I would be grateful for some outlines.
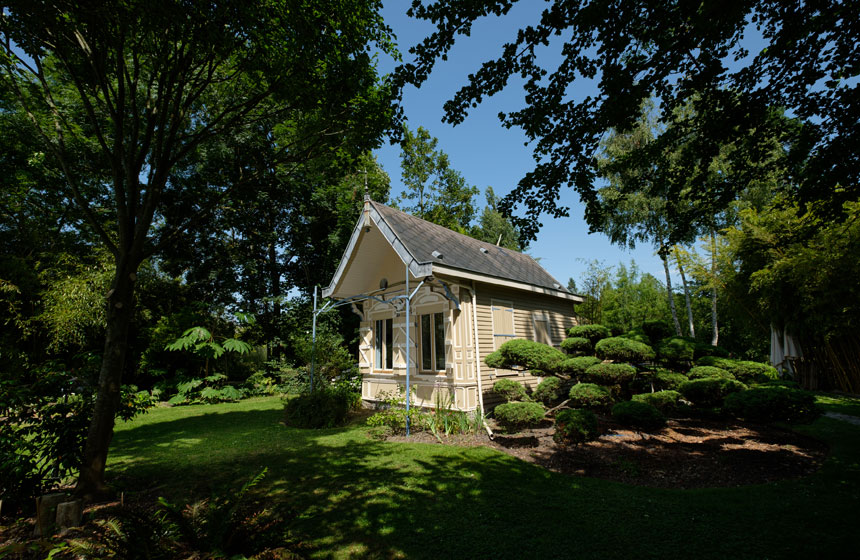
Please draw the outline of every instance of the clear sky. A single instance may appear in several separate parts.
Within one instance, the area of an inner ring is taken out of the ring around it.
[[[437,65],[427,82],[419,89],[411,87],[404,92],[403,107],[411,130],[422,126],[439,139],[438,147],[449,155],[452,167],[463,174],[466,181],[480,189],[479,208],[486,203],[482,192],[491,185],[497,195],[507,194],[534,165],[531,146],[526,146],[526,137],[519,128],[505,129],[498,120],[498,112],[515,110],[523,106],[523,90],[513,82],[506,90],[480,104],[461,125],[442,124],[443,105],[466,81],[467,76],[478,69],[483,62],[499,55],[501,45],[514,39],[520,26],[537,20],[546,3],[531,0],[519,3],[507,16],[485,18],[473,27],[471,37],[460,37],[448,60]],[[577,192],[563,187],[559,204],[570,207],[570,217],[559,219],[545,218],[536,242],[532,243],[528,252],[564,285],[571,277],[579,281],[588,261],[599,259],[610,265],[635,260],[641,271],[653,274],[662,281],[666,280],[662,264],[650,245],[638,246],[631,252],[612,245],[604,234],[589,234]],[[397,36],[398,45],[405,59],[409,60],[408,48],[432,32],[433,25],[406,17],[405,12],[411,2],[404,0],[388,0],[383,11],[385,20]],[[400,151],[398,146],[385,145],[375,152],[379,162],[392,179],[392,196],[397,196],[403,189],[400,173]],[[394,66],[394,60],[380,59],[380,69],[388,73]],[[594,93],[586,83],[574,96]]]

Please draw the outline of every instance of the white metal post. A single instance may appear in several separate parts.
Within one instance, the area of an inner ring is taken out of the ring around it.
[[[310,392],[313,393],[314,387],[315,361],[316,324],[317,316],[317,287],[315,284],[314,289],[314,305],[312,323],[312,350],[310,376]]]
[[[410,382],[410,351],[411,347],[410,328],[411,319],[410,314],[410,306],[409,275],[409,268],[407,263],[406,268],[405,291],[406,337],[406,425],[406,432],[407,438],[410,434],[410,403],[411,399]]]

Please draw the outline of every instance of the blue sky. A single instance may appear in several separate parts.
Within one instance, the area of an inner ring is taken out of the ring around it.
[[[466,81],[468,74],[477,70],[481,63],[498,55],[501,45],[514,39],[517,31],[525,22],[536,21],[546,3],[531,1],[518,3],[507,16],[485,18],[473,27],[471,37],[461,37],[446,62],[439,62],[428,80],[420,89],[410,88],[404,92],[403,107],[411,129],[422,126],[439,139],[439,147],[449,155],[452,167],[462,173],[468,183],[477,186],[481,191],[479,202],[481,207],[486,203],[482,192],[490,185],[498,195],[507,194],[534,165],[531,146],[525,146],[526,138],[520,129],[505,129],[497,119],[498,112],[515,110],[523,105],[523,93],[518,84],[513,83],[504,91],[480,104],[461,125],[454,126],[442,123],[443,105]],[[559,219],[546,218],[536,240],[528,251],[554,276],[564,284],[572,277],[578,282],[589,261],[599,259],[610,265],[635,260],[641,271],[651,273],[661,280],[665,279],[662,264],[650,246],[637,246],[635,250],[628,251],[612,245],[604,234],[589,234],[578,195],[571,188],[562,188],[560,204],[570,207],[570,217]],[[432,25],[408,18],[405,13],[410,1],[387,1],[382,13],[396,35],[400,50],[408,61],[407,49],[432,32]],[[385,145],[374,153],[392,180],[392,196],[397,196],[404,188],[400,176],[400,151],[398,146]],[[379,59],[382,72],[390,71],[395,64],[393,60]],[[577,97],[594,92],[586,83],[572,94]]]

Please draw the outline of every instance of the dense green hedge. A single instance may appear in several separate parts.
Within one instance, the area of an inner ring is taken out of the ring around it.
[[[570,354],[583,353],[589,352],[593,349],[593,345],[587,338],[581,337],[571,337],[562,341],[561,346],[562,350]]]
[[[494,410],[494,416],[500,425],[508,432],[514,432],[527,427],[533,427],[539,425],[543,419],[545,414],[545,409],[540,403],[530,402],[511,402],[506,404],[498,405]]]
[[[570,389],[569,396],[571,406],[592,409],[606,409],[612,404],[613,400],[610,390],[594,383],[580,383],[575,385]]]
[[[636,368],[630,364],[612,363],[600,363],[589,367],[581,377],[585,381],[602,385],[618,385],[630,382],[635,376],[637,372]]]
[[[777,369],[769,365],[757,362],[738,360],[713,356],[706,356],[697,360],[696,364],[700,366],[711,366],[720,368],[725,370],[732,374],[736,379],[746,384],[761,383],[778,379],[778,374]]]
[[[733,375],[727,371],[721,368],[710,366],[695,366],[688,371],[687,376],[691,380],[696,379],[713,378],[736,379]]]
[[[520,366],[529,370],[535,375],[544,375],[557,371],[560,364],[567,356],[559,350],[545,344],[523,339],[514,339],[503,344],[498,351],[505,366],[494,365],[489,367],[503,367]]]
[[[561,401],[563,394],[562,380],[556,377],[547,377],[541,381],[535,390],[532,396],[535,400],[547,405]]]
[[[567,374],[576,377],[583,375],[588,368],[602,362],[599,358],[592,356],[582,356],[580,357],[568,358],[562,361],[559,367],[561,373]]]
[[[724,410],[737,417],[756,422],[769,422],[778,421],[795,422],[812,421],[819,413],[816,407],[814,394],[807,391],[777,386],[763,386],[727,395],[724,401]]]
[[[517,401],[525,401],[529,400],[527,392],[524,386],[519,382],[509,379],[502,379],[495,382],[493,386],[493,391],[501,396],[506,402]]]
[[[698,406],[708,407],[719,406],[725,396],[731,393],[745,390],[746,386],[742,383],[736,380],[716,378],[707,378],[703,379],[692,380],[684,383],[679,387],[679,391],[684,397]]]
[[[626,362],[639,362],[649,360],[655,357],[654,351],[646,344],[629,339],[620,337],[611,337],[600,340],[595,346],[596,355],[603,359]]]
[[[612,409],[612,419],[623,425],[635,428],[639,430],[648,432],[658,430],[666,425],[666,418],[653,406],[644,402],[634,401],[626,401],[616,404]]]
[[[598,422],[594,413],[588,410],[576,409],[567,409],[561,411],[556,415],[555,428],[553,438],[556,443],[563,446],[570,445],[576,446],[580,443],[593,440],[598,437]]]
[[[678,407],[678,402],[681,396],[679,392],[672,390],[665,390],[652,393],[646,393],[633,395],[632,401],[643,402],[652,405],[664,415],[669,415],[675,412]]]
[[[588,339],[592,344],[596,344],[599,339],[608,338],[613,335],[608,329],[602,325],[578,325],[570,328],[567,332],[567,336],[574,338],[579,337]]]
[[[690,362],[694,360],[696,341],[687,337],[671,336],[663,339],[657,344],[655,350],[660,360],[671,363],[686,362]]]

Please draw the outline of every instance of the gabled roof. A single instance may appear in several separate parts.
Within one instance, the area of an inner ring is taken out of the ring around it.
[[[379,203],[366,199],[365,208],[330,286],[323,291],[323,296],[330,296],[335,293],[348,264],[352,261],[361,237],[366,233],[367,225],[374,224],[415,277],[439,274],[464,277],[475,280],[502,283],[511,287],[541,292],[575,301],[582,301],[580,297],[572,294],[530,256],[469,237]]]

